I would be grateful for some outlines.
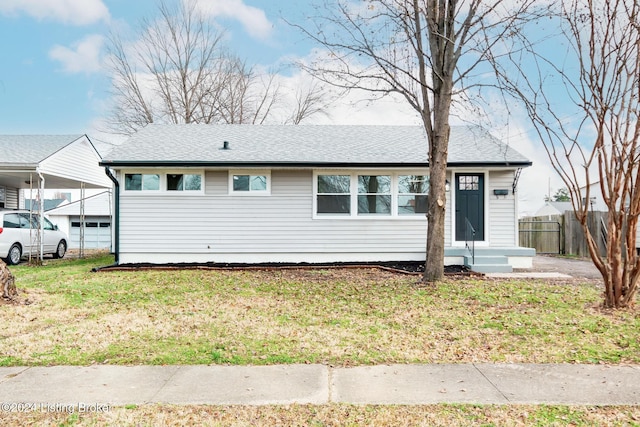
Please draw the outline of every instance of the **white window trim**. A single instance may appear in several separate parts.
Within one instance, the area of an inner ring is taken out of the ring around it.
[[[162,173],[161,176],[161,192],[167,194],[180,196],[181,195],[187,195],[204,194],[205,190],[205,174],[203,170],[169,170]],[[172,174],[193,175],[201,175],[201,186],[199,190],[168,190],[168,180],[167,176]]]
[[[233,196],[248,197],[254,197],[271,196],[271,170],[229,170],[228,175],[228,194]],[[233,191],[233,178],[235,175],[266,176],[266,190]]]
[[[191,195],[205,195],[205,174],[204,170],[164,170],[160,171],[154,170],[128,170],[126,171],[120,171],[121,177],[121,188],[123,192],[127,194],[150,195],[170,195],[171,197]],[[200,190],[167,190],[167,176],[168,174],[201,175],[201,186]],[[153,175],[159,175],[159,190],[126,190],[125,176],[130,174]]]
[[[428,176],[428,170],[408,170],[404,171],[374,170],[351,171],[331,170],[313,170],[313,176],[312,219],[325,220],[334,220],[338,219],[353,220],[389,220],[414,221],[424,221],[427,214],[403,215],[398,215],[398,177],[406,175],[423,175]],[[318,184],[318,175],[345,175],[350,176],[350,194],[351,210],[350,214],[317,214],[317,207]],[[391,214],[358,214],[358,177],[363,175],[380,176],[391,176]]]
[[[160,172],[152,170],[146,170],[144,171],[136,170],[134,171],[122,171],[122,189],[123,193],[134,194],[159,194],[162,192],[163,184],[163,174]],[[147,175],[159,175],[159,186],[158,190],[150,190],[146,189],[136,190],[131,190],[126,188],[126,175],[136,175],[134,174]]]

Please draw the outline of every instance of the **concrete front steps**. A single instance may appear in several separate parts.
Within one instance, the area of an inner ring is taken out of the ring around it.
[[[468,267],[473,271],[481,273],[512,273],[514,268],[519,269],[527,269],[532,267],[532,261],[535,256],[535,249],[529,248],[511,246],[499,247],[489,247],[476,245],[475,250],[475,260],[472,259],[470,250],[463,246],[449,247],[445,247],[445,265],[464,265]]]
[[[471,255],[464,256],[464,265],[470,268],[471,271],[482,273],[509,273],[513,271],[512,265],[509,264],[508,256],[485,256],[476,254],[476,256],[472,259]]]

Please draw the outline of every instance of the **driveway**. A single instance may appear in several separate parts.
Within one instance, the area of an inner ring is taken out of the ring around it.
[[[580,278],[592,280],[603,279],[599,272],[593,264],[590,259],[573,259],[564,257],[544,255],[536,255],[533,259],[533,269],[523,269],[519,271],[548,272],[554,272],[566,274],[576,278]]]

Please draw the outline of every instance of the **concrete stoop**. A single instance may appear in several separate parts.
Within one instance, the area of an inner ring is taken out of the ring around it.
[[[504,256],[488,256],[476,255],[473,260],[470,255],[464,257],[464,265],[470,268],[472,271],[482,273],[511,273],[513,270],[512,266],[509,264],[508,257]]]

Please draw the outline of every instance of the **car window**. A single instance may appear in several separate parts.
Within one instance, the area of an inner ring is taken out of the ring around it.
[[[21,213],[20,216],[20,226],[21,228],[31,228],[35,229],[39,228],[38,216],[34,214],[30,216],[30,215],[25,213]],[[30,227],[29,226],[31,223]]]
[[[13,213],[11,214],[6,214],[4,215],[3,226],[5,228],[20,228],[20,219],[18,215],[18,214]]]
[[[44,222],[44,227],[42,227],[46,230],[54,230],[55,228],[53,224],[46,218],[43,218]]]

